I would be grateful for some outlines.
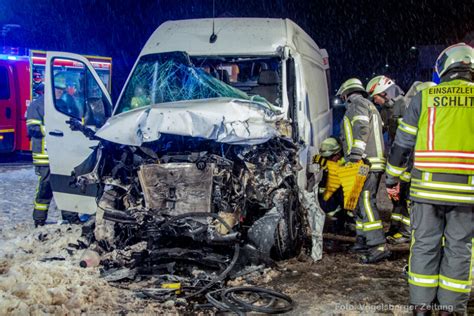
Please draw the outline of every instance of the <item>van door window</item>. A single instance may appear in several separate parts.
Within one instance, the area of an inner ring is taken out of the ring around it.
[[[0,100],[6,100],[10,99],[10,89],[8,71],[6,67],[0,66]]]
[[[312,116],[316,116],[329,111],[329,104],[327,87],[326,76],[325,72],[322,72],[322,67],[314,62],[303,58],[302,61],[302,67],[305,71],[303,79],[308,92],[309,110]]]
[[[82,62],[73,60],[55,59],[53,62],[53,69],[54,76],[52,80],[54,89],[54,99],[55,108],[60,112],[74,118],[81,120],[85,126],[86,125],[101,127],[105,122],[106,118],[110,117],[112,107],[106,96],[102,92],[98,84],[92,74]]]

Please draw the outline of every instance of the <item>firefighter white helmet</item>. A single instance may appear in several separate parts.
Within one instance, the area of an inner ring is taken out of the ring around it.
[[[440,77],[444,75],[448,70],[455,68],[465,68],[463,69],[474,71],[474,49],[470,46],[464,43],[458,43],[447,48],[438,56],[435,67],[436,71]]]
[[[382,93],[395,84],[393,80],[385,76],[381,75],[375,77],[369,81],[366,87],[367,92],[371,98],[375,95]]]

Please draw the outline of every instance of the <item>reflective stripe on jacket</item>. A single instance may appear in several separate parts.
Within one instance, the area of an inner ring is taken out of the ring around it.
[[[414,97],[408,108],[401,124],[398,129],[388,162],[387,177],[399,177],[408,163],[410,154],[416,146],[414,164],[411,181],[410,196],[413,201],[444,205],[474,205],[474,144],[472,140],[474,136],[474,106],[468,107],[465,102],[466,98],[473,100],[474,85],[470,82],[459,80],[453,80],[448,82],[444,82],[437,86],[425,89]],[[472,164],[473,170],[469,169]]]
[[[26,120],[28,136],[31,138],[32,148],[33,164],[41,166],[47,165],[49,164],[49,160],[46,148],[45,136],[44,121],[44,98],[45,97],[41,96],[30,104],[27,110],[27,115]]]
[[[359,158],[367,158],[371,163],[371,171],[384,171],[386,161],[384,153],[384,144],[382,132],[382,121],[379,112],[371,102],[359,94],[351,94],[348,99],[346,112],[343,121],[343,127],[344,131],[342,139],[345,159],[349,161],[349,156],[354,156]]]
[[[474,132],[474,84],[459,80],[454,80],[422,91],[422,104],[418,127],[418,135],[415,150],[414,166],[420,170],[434,172],[464,174],[474,175],[474,143],[472,139]]]

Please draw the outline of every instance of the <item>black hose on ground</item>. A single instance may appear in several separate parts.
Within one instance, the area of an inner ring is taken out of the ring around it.
[[[238,315],[242,315],[240,314],[244,313],[237,309],[233,306],[232,307],[227,305],[218,299],[214,297],[214,294],[217,294],[222,292],[222,288],[218,290],[206,293],[205,297],[211,305],[212,308],[212,306],[216,308],[221,311],[231,311],[237,313]]]
[[[212,280],[207,284],[196,292],[189,294],[184,297],[186,299],[197,296],[198,295],[209,289],[217,283],[223,281],[234,267],[238,259],[240,252],[240,246],[237,240],[234,246],[234,254],[232,259],[230,263],[224,271],[217,277]],[[192,212],[175,216],[164,223],[160,228],[161,229],[168,226],[172,223],[178,220],[189,217],[211,217],[217,220],[223,224],[229,232],[229,234],[234,232],[232,228],[219,216],[217,214],[204,212]]]
[[[257,287],[234,287],[231,288],[219,290],[207,293],[206,297],[212,305],[222,311],[230,311],[240,315],[244,315],[249,312],[253,312],[271,314],[279,314],[291,311],[294,307],[294,301],[287,295],[268,289]],[[243,294],[245,293],[256,294],[257,298],[250,302],[239,298],[237,294]],[[255,303],[260,302],[260,299],[265,299],[269,302],[264,305],[256,305]],[[221,300],[219,300],[213,295],[220,293]]]
[[[223,281],[228,275],[235,265],[238,259],[240,252],[240,245],[236,242],[234,250],[234,254],[231,262],[227,268],[217,277],[211,281],[199,290],[193,293],[187,295],[185,298],[186,299],[190,298],[202,293],[207,290],[213,286],[217,283]]]

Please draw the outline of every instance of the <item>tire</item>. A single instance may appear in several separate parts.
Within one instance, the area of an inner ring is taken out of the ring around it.
[[[295,192],[289,189],[287,198],[283,207],[283,211],[284,215],[278,224],[275,234],[275,243],[272,252],[273,259],[280,260],[291,258],[299,254],[301,250],[303,238],[302,237],[302,216],[301,207]]]

